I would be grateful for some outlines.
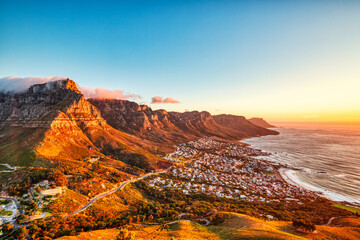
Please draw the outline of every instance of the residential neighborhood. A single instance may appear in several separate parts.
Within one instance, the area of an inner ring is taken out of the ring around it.
[[[209,195],[213,194],[219,197],[238,199],[248,201],[263,201],[263,202],[284,200],[287,201],[296,201],[301,204],[301,199],[318,198],[316,193],[289,184],[283,180],[278,171],[281,166],[277,164],[262,160],[258,160],[253,156],[265,155],[269,154],[262,151],[233,143],[225,143],[213,140],[209,138],[201,138],[201,139],[177,146],[176,151],[168,155],[167,159],[174,159],[174,162],[183,162],[172,168],[165,174],[154,177],[148,181],[149,186],[160,190],[160,191],[169,189],[182,191],[185,194],[192,194],[201,193]]]

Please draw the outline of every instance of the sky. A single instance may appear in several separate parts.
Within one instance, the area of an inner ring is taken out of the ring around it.
[[[333,1],[329,0],[301,1],[185,1],[135,1],[34,1],[0,0],[0,78],[9,79],[37,77],[51,79],[57,76],[67,76],[80,86],[93,92],[102,91],[121,92],[120,96],[149,105],[154,109],[163,108],[170,111],[208,111],[213,114],[234,114],[249,117],[262,117],[270,121],[315,121],[360,122],[360,1]]]

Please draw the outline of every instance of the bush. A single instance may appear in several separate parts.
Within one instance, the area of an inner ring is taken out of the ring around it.
[[[127,229],[123,228],[121,228],[119,233],[116,237],[116,240],[134,240],[135,238],[135,237],[134,233],[129,232]]]
[[[293,227],[297,230],[303,232],[312,232],[316,230],[316,229],[315,225],[310,221],[312,220],[304,219],[298,219],[293,221]]]

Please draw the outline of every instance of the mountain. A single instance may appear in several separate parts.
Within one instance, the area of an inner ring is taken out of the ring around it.
[[[153,110],[148,106],[125,100],[105,99],[88,99],[89,102],[98,108],[105,120],[113,127],[119,130],[156,142],[166,143],[170,146],[179,143],[195,139],[206,136],[214,136],[224,140],[238,140],[243,138],[261,135],[276,134],[275,131],[270,130],[259,127],[247,121],[244,117],[228,115],[224,115],[224,117],[216,117],[205,111],[201,112],[196,111],[180,113],[178,112],[168,112],[164,110]],[[227,123],[235,119],[237,121],[228,125]]]
[[[235,141],[248,137],[271,134],[277,134],[277,132],[260,127],[253,124],[241,116],[225,115],[212,116],[211,113],[194,111],[181,113],[162,110],[153,110],[148,106],[125,100],[103,99],[86,99],[77,87],[75,82],[68,79],[30,86],[26,92],[14,94],[6,93],[0,93],[0,161],[21,165],[30,165],[37,159],[60,160],[83,160],[93,156],[106,157],[104,156],[127,158],[123,154],[124,152],[139,153],[154,163],[158,160],[156,154],[171,152],[176,144],[196,139],[204,136],[213,137],[223,140]]]
[[[68,79],[42,84],[32,85],[26,92],[19,94],[10,94],[0,93],[0,143],[0,153],[3,159],[11,162],[14,164],[26,164],[26,158],[34,158],[34,154],[38,157],[49,159],[84,159],[94,155],[101,156],[104,148],[124,149],[133,152],[140,152],[150,154],[146,149],[151,148],[150,144],[136,137],[117,130],[108,125],[106,121],[102,118],[98,109],[88,102],[72,80]]]
[[[226,114],[222,114],[220,115],[215,115],[214,118],[217,123],[222,126],[237,130],[238,131],[244,134],[245,136],[250,137],[257,136],[270,135],[274,135],[278,134],[278,132],[271,130],[267,129],[263,127],[253,123],[253,122],[246,119],[246,118],[242,116],[230,115]]]
[[[254,124],[261,127],[266,128],[272,128],[276,127],[272,125],[267,122],[262,118],[251,118],[247,120]]]

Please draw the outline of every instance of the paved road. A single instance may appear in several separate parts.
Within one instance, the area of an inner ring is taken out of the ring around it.
[[[12,167],[11,165],[5,163],[4,165],[4,163],[0,163],[0,165],[6,166],[9,170],[4,170],[0,171],[1,172],[14,172],[16,169],[16,167]]]
[[[168,170],[164,170],[162,171],[151,173],[149,173],[145,175],[132,179],[126,181],[121,183],[120,186],[107,192],[103,193],[100,194],[91,199],[88,203],[79,209],[72,213],[63,217],[65,218],[73,216],[83,211],[90,206],[97,200],[114,193],[117,191],[121,190],[128,184],[145,178],[150,176],[162,173],[164,173]]]
[[[21,210],[18,202],[15,198],[9,197],[0,197],[0,199],[12,200],[15,204],[17,208],[18,212],[19,210],[19,215],[23,214],[23,210]]]
[[[23,210],[21,210],[18,202],[15,198],[9,197],[0,197],[0,199],[12,200],[15,204],[17,209],[19,212],[19,217],[22,213],[23,215]],[[18,228],[22,226],[23,225],[16,224],[14,219],[14,222],[10,222],[12,223],[14,227],[12,232],[5,236],[0,236],[0,239],[6,239],[7,237],[12,235]]]

